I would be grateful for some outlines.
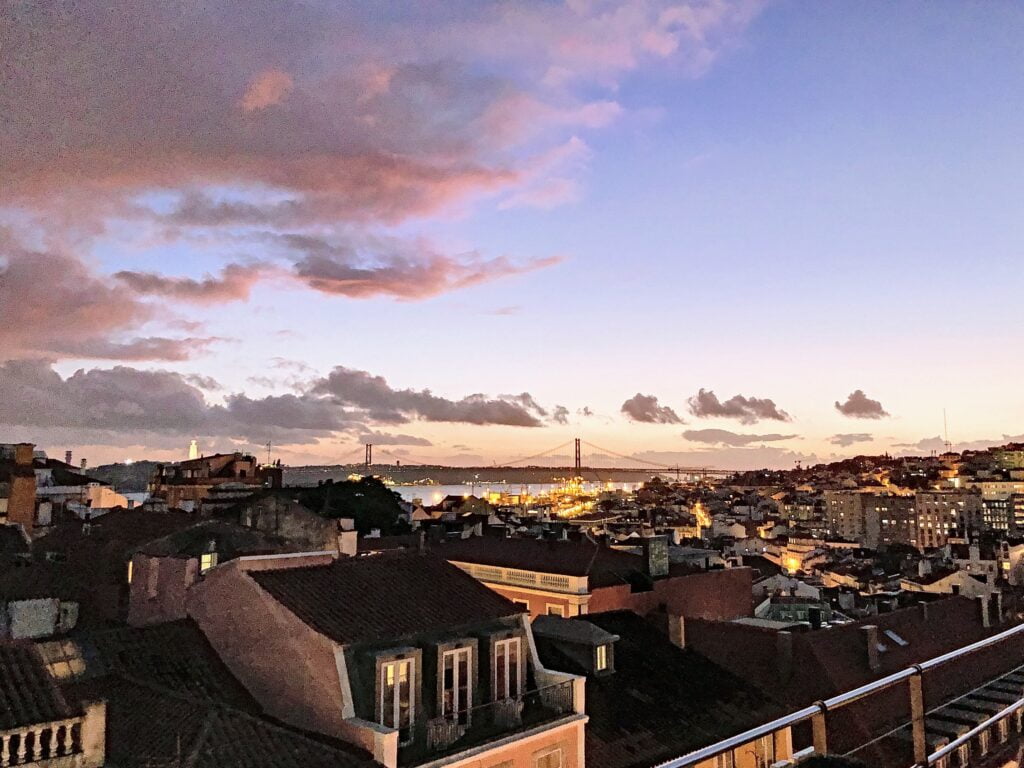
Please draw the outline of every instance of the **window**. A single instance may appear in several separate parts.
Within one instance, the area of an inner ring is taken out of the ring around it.
[[[552,604],[548,603],[546,606],[546,611],[547,615],[551,615],[563,617],[565,616],[565,606],[560,604]]]
[[[127,583],[131,585],[133,574],[133,564],[130,560],[127,565]]]
[[[467,647],[442,652],[442,689],[441,716],[467,726],[469,724],[472,695],[471,648]]]
[[[562,749],[557,748],[534,757],[534,768],[562,768],[563,764],[562,759]]]
[[[518,698],[522,692],[522,675],[520,651],[521,643],[519,638],[509,638],[495,642],[494,681],[493,697],[496,701],[512,698]]]
[[[380,664],[379,697],[379,721],[383,726],[400,730],[400,740],[405,744],[411,739],[415,713],[414,694],[414,663],[412,659],[400,659]]]
[[[512,601],[514,604],[523,608],[528,612],[530,609],[530,604],[528,600],[522,599],[518,599],[512,598]]]
[[[608,667],[608,645],[601,645],[596,647],[595,671],[605,671]]]
[[[735,768],[735,759],[734,752],[730,751],[719,755],[715,758],[715,768]]]
[[[77,678],[85,672],[85,664],[80,649],[74,641],[68,640],[59,640],[36,644],[38,649],[46,664],[50,675],[59,682]]]
[[[201,555],[200,560],[200,573],[205,573],[217,564],[217,552],[209,552]]]

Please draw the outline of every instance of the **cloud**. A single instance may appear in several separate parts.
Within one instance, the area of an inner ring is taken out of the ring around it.
[[[252,80],[248,86],[240,104],[243,110],[250,112],[263,109],[278,104],[283,101],[293,87],[293,80],[287,73],[272,69],[261,73]]]
[[[138,329],[158,317],[158,311],[126,291],[120,290],[89,270],[76,258],[55,252],[31,251],[8,237],[0,237],[0,351],[8,358],[42,357],[47,358],[73,357],[133,361],[150,360],[181,361],[203,351],[214,340],[209,338],[175,338],[135,335]]]
[[[186,381],[200,389],[207,390],[218,390],[223,389],[223,385],[214,378],[197,374],[186,374],[182,376]]]
[[[845,402],[835,401],[835,408],[842,414],[850,418],[865,419],[881,419],[891,415],[886,412],[879,401],[868,398],[862,390],[858,389],[849,395]]]
[[[1024,434],[1020,435],[1003,434],[1001,438],[982,439],[952,443],[952,449],[956,451],[963,451],[967,450],[978,451],[1013,443],[1024,442]],[[908,449],[913,452],[938,453],[946,451],[946,442],[941,436],[937,435],[932,437],[923,438],[915,442],[902,442],[893,444],[894,448]]]
[[[688,430],[683,432],[683,437],[692,442],[698,442],[713,445],[725,445],[735,447],[758,443],[775,442],[793,439],[800,436],[793,434],[780,434],[776,433],[762,434],[741,434],[722,429],[702,429],[700,430]]]
[[[765,398],[747,397],[738,394],[723,402],[712,391],[701,388],[697,394],[688,400],[690,413],[699,418],[712,418],[716,417],[737,419],[743,424],[753,424],[761,420],[791,421],[790,415],[777,407],[773,400]]]
[[[551,421],[556,424],[565,425],[569,424],[569,416],[570,412],[569,409],[561,405],[556,405],[551,414]]]
[[[123,283],[136,293],[161,297],[189,303],[212,304],[247,299],[254,284],[268,275],[267,265],[231,263],[224,267],[218,277],[207,275],[201,279],[162,276],[151,272],[123,271],[116,272],[113,277]]]
[[[578,415],[585,417],[592,417],[596,415],[594,411],[588,406],[585,406],[577,410]]]
[[[542,426],[542,419],[546,414],[528,394],[491,398],[479,393],[454,400],[435,395],[428,390],[394,389],[381,377],[362,371],[338,366],[314,385],[312,391],[342,405],[357,409],[376,422],[397,424],[419,419],[426,421],[534,427]]]
[[[623,403],[620,409],[630,420],[643,423],[678,424],[684,423],[672,408],[665,406],[661,406],[655,396],[638,393]]]
[[[360,443],[370,443],[376,445],[388,445],[428,447],[434,445],[431,441],[425,438],[404,434],[397,434],[377,432],[368,432],[360,435],[358,439]]]
[[[848,447],[854,444],[864,442],[870,442],[874,440],[874,435],[867,433],[839,433],[831,436],[828,440],[831,444],[843,447]]]
[[[309,287],[325,293],[353,298],[384,296],[405,300],[422,299],[504,277],[521,274],[556,264],[560,259],[548,258],[516,263],[504,257],[486,258],[475,252],[451,256],[434,251],[424,240],[408,242],[388,237],[367,237],[360,241],[332,242],[319,237],[291,234],[275,239],[280,243],[302,254],[295,261],[294,274]]]

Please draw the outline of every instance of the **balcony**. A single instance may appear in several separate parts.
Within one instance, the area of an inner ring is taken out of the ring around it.
[[[879,768],[994,768],[1013,763],[1024,746],[1024,623],[1005,631],[822,701],[684,756],[663,763],[656,768],[693,768],[719,764],[716,759],[769,736],[791,730],[795,752],[773,766],[798,766],[803,760],[816,755],[846,756]],[[881,705],[899,713],[901,720],[850,749],[831,750],[838,713],[847,708],[868,708]],[[951,678],[958,676],[949,665],[959,661],[961,675],[966,665],[979,663],[978,655],[988,652],[990,661],[995,653],[1005,662],[1003,673],[955,694],[947,694]]]
[[[0,768],[7,768],[13,766],[37,766],[53,768],[69,768],[80,765],[83,753],[81,736],[83,716],[55,722],[39,724],[0,733]]]
[[[414,765],[485,744],[557,720],[575,713],[574,680],[569,680],[527,692],[516,698],[509,698],[473,707],[448,716],[433,718],[417,726],[413,743],[399,749],[399,763],[404,766]]]

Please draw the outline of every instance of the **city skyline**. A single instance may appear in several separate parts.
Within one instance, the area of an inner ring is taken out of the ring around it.
[[[356,5],[249,3],[241,25],[228,5],[212,12],[173,2],[124,16],[98,8],[10,7],[1,35],[0,110],[7,115],[0,158],[0,426],[4,441],[33,441],[57,457],[67,448],[91,462],[184,458],[193,437],[204,450],[258,450],[270,440],[285,463],[332,463],[373,442],[408,460],[488,464],[532,455],[576,437],[656,461],[728,468],[783,467],[865,453],[942,451],[947,436],[956,450],[1024,440],[1024,404],[1014,383],[1024,370],[1011,351],[1019,344],[1020,148],[1024,10],[1014,5],[771,2],[608,3],[387,4],[374,13]]]

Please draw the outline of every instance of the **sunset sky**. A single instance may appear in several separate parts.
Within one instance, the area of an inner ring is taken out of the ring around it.
[[[116,11],[98,3],[5,3],[0,10],[0,442],[31,441],[61,457],[67,447],[94,463],[133,458],[180,459],[194,437],[205,451],[254,449],[271,439],[286,464],[360,459],[364,439],[379,444],[378,459],[486,464],[535,454],[579,436],[593,444],[660,462],[727,467],[779,466],[864,453],[941,451],[944,408],[955,449],[1024,439],[1024,302],[1024,6],[1016,2],[598,1],[224,2],[165,0]]]

